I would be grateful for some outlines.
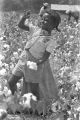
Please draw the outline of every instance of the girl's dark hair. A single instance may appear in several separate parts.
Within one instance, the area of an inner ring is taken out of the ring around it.
[[[58,26],[61,21],[61,17],[60,16],[57,12],[53,11],[55,12],[52,11],[44,13],[43,18],[44,16],[44,20],[47,16],[48,22],[48,23],[46,27],[46,29],[53,30],[55,27],[58,31]],[[46,13],[47,13],[47,14],[46,15]]]
[[[44,9],[47,9],[47,6],[44,6]]]

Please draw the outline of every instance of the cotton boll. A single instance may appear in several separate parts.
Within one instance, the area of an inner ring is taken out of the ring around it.
[[[35,102],[37,100],[36,96],[35,96],[31,93],[26,93],[28,94],[24,94],[21,99],[20,103],[23,107],[24,108],[31,108],[31,105],[30,102],[32,98]]]
[[[69,13],[70,10],[66,10],[66,14]]]
[[[0,83],[0,91],[2,91],[2,85]]]
[[[23,50],[20,48],[19,47],[18,52],[21,52]]]
[[[7,114],[7,111],[4,109],[0,109],[0,120],[4,120],[2,119],[6,118]]]
[[[6,97],[7,97],[11,95],[11,91],[8,89],[9,88],[5,86],[3,92]]]
[[[8,70],[9,69],[9,65],[5,63],[3,63],[3,66]]]
[[[67,120],[72,120],[72,118],[68,118]]]
[[[27,61],[27,65],[30,69],[37,70],[37,64],[35,62]]]
[[[75,26],[78,27],[80,26],[80,22]]]
[[[14,64],[11,64],[10,67],[11,70],[13,70],[14,66]]]
[[[8,44],[4,44],[3,47],[4,49],[8,51],[10,47]]]
[[[9,91],[8,89],[7,96],[7,97],[11,95],[12,94],[10,89]]]
[[[30,22],[28,21],[30,20],[26,19],[25,24],[26,25]]]
[[[17,85],[17,90],[20,91],[21,89],[21,83],[18,82]]]
[[[3,35],[1,38],[0,36],[0,41],[3,40]]]
[[[32,100],[37,101],[37,97],[33,95],[32,96]]]
[[[73,39],[75,37],[71,35],[70,34],[70,39]]]
[[[2,68],[0,71],[0,75],[5,75],[6,73],[6,69]]]
[[[76,25],[77,24],[74,20],[74,24]]]
[[[3,92],[7,97],[8,89],[5,85]]]
[[[11,60],[13,62],[15,62],[15,57],[12,57]]]
[[[76,84],[76,88],[74,89],[79,90],[80,88],[80,82],[77,82]]]
[[[79,58],[80,57],[80,53],[76,55],[78,56],[77,57]]]
[[[23,51],[22,50],[20,47],[18,50],[18,54],[19,54]]]
[[[17,83],[17,87],[20,88],[20,83]]]
[[[13,55],[17,60],[18,58],[18,53],[16,52],[14,52]]]
[[[52,104],[51,109],[53,112],[56,112],[61,109],[61,104],[60,103],[56,101],[56,102]]]

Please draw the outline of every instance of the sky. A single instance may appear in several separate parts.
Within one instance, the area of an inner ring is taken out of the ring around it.
[[[39,11],[42,6],[44,2],[47,2],[51,4],[53,3],[57,3],[58,1],[62,1],[66,3],[66,1],[76,1],[76,2],[80,1],[80,0],[0,0],[0,11],[11,11],[12,10],[13,11],[27,9],[29,10],[30,8],[33,12],[37,12],[35,11],[39,12]]]
[[[0,10],[3,11],[1,10],[5,11],[16,10],[14,11],[24,9],[30,9],[28,8],[33,9],[31,8],[36,9],[39,5],[40,3],[44,1],[45,0],[0,0]],[[35,1],[36,3],[36,4],[34,3]],[[48,1],[49,1],[50,0],[48,0]],[[38,2],[36,2],[36,1],[37,1]]]

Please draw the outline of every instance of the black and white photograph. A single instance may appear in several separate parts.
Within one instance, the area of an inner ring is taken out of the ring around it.
[[[0,120],[80,120],[80,0],[0,0]]]

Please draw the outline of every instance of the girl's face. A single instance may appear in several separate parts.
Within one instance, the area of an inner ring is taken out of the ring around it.
[[[43,16],[42,21],[42,29],[50,31],[52,30],[52,23],[51,16],[47,13],[46,12]]]

